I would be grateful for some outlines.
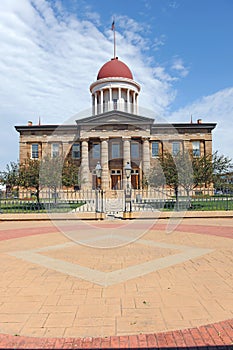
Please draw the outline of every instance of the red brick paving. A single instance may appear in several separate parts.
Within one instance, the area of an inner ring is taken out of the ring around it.
[[[226,238],[233,238],[233,228],[229,226],[215,226],[197,225],[193,225],[181,224],[176,227],[176,232],[190,232],[200,234],[214,235]],[[0,229],[0,241],[29,236],[35,235],[52,233],[56,233],[61,232],[59,228],[51,226],[46,227],[39,227],[41,228],[30,227],[21,229]],[[125,229],[125,225],[116,223],[109,226],[103,224],[98,227]],[[168,225],[165,224],[156,224],[150,229],[165,231]],[[73,225],[62,226],[62,229],[70,229],[70,230],[74,229],[83,228],[83,226],[78,227],[78,223]],[[142,227],[143,229],[143,224],[137,224],[137,228]]]
[[[172,349],[184,349],[192,347],[192,350],[197,349],[201,347],[201,350],[208,350],[211,346],[211,350],[224,348],[233,349],[233,319],[212,324],[188,329],[163,332],[152,334],[144,334],[125,336],[115,336],[100,338],[38,338],[0,334],[0,349],[86,349],[123,348],[136,348]],[[182,225],[176,228],[177,231],[185,232],[190,230],[195,233],[215,235],[223,237],[233,238],[233,229],[230,227]],[[59,232],[56,227],[41,227],[39,228],[12,229],[10,230],[0,230],[0,240],[5,240],[40,234]],[[160,230],[165,229],[167,225],[160,224],[153,227]]]
[[[216,347],[220,349],[228,345],[228,349],[233,349],[233,319],[225,321],[195,328],[157,333],[155,334],[143,334],[127,336],[116,336],[101,338],[46,338],[37,338],[20,336],[0,335],[0,349],[98,349],[131,348],[138,349],[142,348],[167,349],[182,349],[191,348],[193,349],[201,347],[201,350],[208,350],[208,348]]]
[[[5,230],[5,229],[0,230],[0,241],[5,240],[13,239],[18,238],[29,236],[37,235],[42,234],[55,233],[59,232],[58,228],[49,226],[47,227],[42,227],[38,228],[32,227],[20,229],[9,229]]]

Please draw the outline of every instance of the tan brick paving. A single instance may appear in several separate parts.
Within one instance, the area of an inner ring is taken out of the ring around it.
[[[4,333],[43,337],[107,336],[146,333],[186,328],[233,318],[233,266],[232,262],[233,250],[233,240],[218,236],[210,236],[196,233],[192,234],[192,225],[202,225],[206,223],[213,226],[231,227],[230,219],[198,220],[186,219],[185,224],[190,226],[189,232],[180,232],[178,229],[170,235],[161,230],[152,229],[144,236],[143,240],[191,247],[211,249],[211,252],[181,263],[172,265],[153,272],[106,287],[63,273],[42,266],[8,254],[17,251],[27,251],[38,248],[44,248],[64,244],[70,241],[60,233],[48,233],[41,235],[22,237],[0,242],[0,272],[2,276],[0,283],[0,308],[1,332]],[[39,252],[41,256],[48,256],[106,272],[131,266],[177,253],[176,249],[157,248],[141,243],[135,243],[128,246],[108,250],[76,246],[62,249]],[[38,227],[52,227],[52,223],[38,222],[34,224],[26,222],[24,223],[0,223],[0,232],[8,229]]]

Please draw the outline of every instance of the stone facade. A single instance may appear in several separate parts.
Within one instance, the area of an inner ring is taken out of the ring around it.
[[[16,130],[20,133],[20,162],[23,162],[28,156],[34,158],[41,158],[45,155],[49,155],[53,156],[53,149],[56,144],[55,151],[64,156],[73,158],[81,168],[80,184],[82,189],[96,188],[97,182],[95,171],[95,167],[99,161],[102,169],[101,184],[102,189],[125,189],[127,181],[124,169],[128,162],[131,166],[132,170],[131,181],[131,187],[137,189],[142,188],[143,181],[148,175],[149,171],[155,160],[164,152],[174,153],[179,151],[188,150],[191,152],[197,152],[197,156],[212,153],[212,134],[215,124],[209,123],[157,124],[153,119],[130,114],[120,111],[112,111],[88,118],[84,118],[77,121],[76,125],[42,125],[16,126]],[[33,147],[38,150],[38,154],[33,153]]]

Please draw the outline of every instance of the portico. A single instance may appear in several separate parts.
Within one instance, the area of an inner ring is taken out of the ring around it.
[[[150,145],[149,143],[150,137],[149,133],[150,125],[153,121],[149,118],[137,116],[131,117],[131,123],[126,116],[125,112],[117,112],[105,113],[101,115],[77,121],[80,136],[81,150],[81,189],[96,188],[96,183],[95,166],[99,161],[102,169],[101,184],[101,188],[105,190],[110,189],[120,190],[121,189],[126,189],[126,185],[127,181],[124,169],[127,163],[131,164],[132,170],[131,182],[130,186],[134,189],[139,189],[142,185],[142,178],[147,175],[150,167]],[[119,121],[119,124],[115,124],[115,119]],[[85,128],[88,123],[89,129]]]

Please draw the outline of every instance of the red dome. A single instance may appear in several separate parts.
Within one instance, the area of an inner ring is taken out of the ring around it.
[[[97,80],[105,78],[115,77],[132,79],[133,81],[133,76],[130,70],[126,64],[121,61],[118,60],[118,58],[113,58],[102,66],[102,67],[99,71],[98,75],[97,76]]]

